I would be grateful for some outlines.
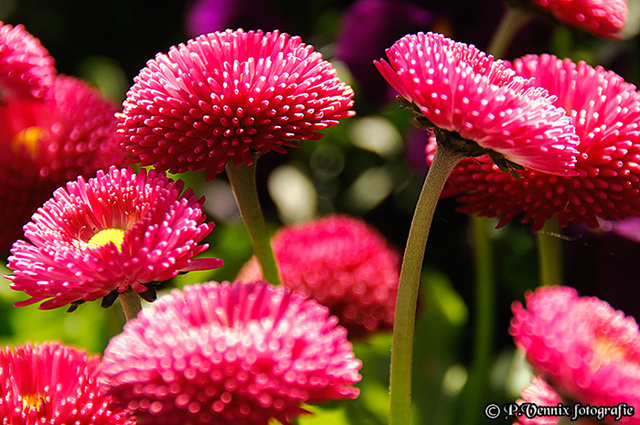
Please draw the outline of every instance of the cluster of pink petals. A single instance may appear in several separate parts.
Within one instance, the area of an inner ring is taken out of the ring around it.
[[[628,14],[627,0],[530,0],[533,4],[542,9],[547,11],[560,21],[572,26],[579,28],[599,36],[609,38],[618,38],[620,32],[625,25]]]
[[[566,116],[563,108],[552,105],[555,98],[542,89],[534,86],[532,81],[519,77],[501,61],[496,61],[471,45],[457,42],[435,33],[406,35],[386,51],[389,61],[375,62],[380,72],[402,97],[416,105],[431,124],[443,130],[458,133],[461,138],[477,143],[480,147],[494,151],[502,155],[508,160],[522,166],[558,175],[573,175],[578,139],[570,119]]]
[[[316,131],[336,125],[339,119],[355,115],[349,109],[353,103],[353,90],[337,78],[335,69],[308,45],[301,42],[300,38],[277,32],[228,30],[203,35],[171,48],[167,54],[158,53],[136,77],[124,103],[124,110],[119,115],[118,131],[126,137],[122,146],[143,164],[172,172],[207,171],[207,178],[211,179],[221,172],[230,159],[234,165],[253,163],[253,154],[274,151],[283,153],[286,146],[295,146],[294,141],[322,139],[322,135]]]
[[[106,169],[111,165],[122,165],[126,155],[119,147],[119,138],[116,133],[115,105],[103,98],[98,91],[78,79],[66,76],[56,76],[43,99],[38,100],[14,98],[9,102],[0,105],[0,207],[0,251],[8,251],[12,243],[22,235],[21,229],[38,207],[50,198],[55,189],[80,175],[92,177],[98,169]]]
[[[2,424],[21,425],[49,424],[54,425],[70,424],[97,425],[135,425],[135,420],[129,411],[112,405],[112,399],[102,391],[98,381],[100,362],[99,356],[88,356],[86,352],[56,343],[46,343],[37,345],[28,344],[0,351],[0,415]]]
[[[181,195],[184,188],[183,181],[174,182],[155,170],[135,172],[131,169],[118,169],[112,166],[107,173],[98,170],[97,176],[87,181],[81,177],[56,190],[53,198],[46,202],[24,227],[25,235],[30,242],[18,240],[13,245],[8,263],[14,274],[7,277],[12,289],[26,292],[31,298],[15,304],[21,306],[47,300],[40,305],[40,309],[52,309],[76,302],[95,300],[115,290],[122,292],[130,288],[139,293],[147,290],[146,284],[169,279],[186,270],[215,268],[222,264],[218,259],[191,259],[206,249],[208,244],[198,244],[213,230],[213,223],[204,223],[205,217],[202,206],[204,199],[197,199],[189,188]],[[120,247],[111,242],[94,247],[88,243],[94,235],[106,229],[123,229],[124,238]]]
[[[233,284],[210,282],[186,287],[161,297],[126,325],[123,333],[113,338],[106,349],[103,362],[104,386],[115,399],[135,411],[141,424],[171,425],[185,423],[196,425],[267,425],[273,419],[289,425],[291,419],[304,412],[301,403],[316,403],[334,399],[353,399],[360,393],[353,385],[361,379],[358,372],[362,363],[355,358],[344,328],[337,326],[338,319],[330,315],[327,308],[299,294],[261,282],[246,284],[237,282]]]
[[[536,376],[531,379],[530,384],[523,389],[521,393],[521,399],[516,400],[516,404],[521,406],[519,415],[516,415],[514,425],[555,425],[564,421],[570,421],[576,425],[585,425],[594,424],[588,419],[594,418],[586,415],[582,416],[575,415],[579,418],[575,422],[573,417],[574,407],[570,400],[564,401],[550,385],[542,377]],[[538,409],[556,408],[559,404],[570,409],[570,416],[566,416],[566,412],[561,412],[564,416],[548,416]]]
[[[548,385],[544,379],[537,376],[531,379],[531,383],[523,389],[521,394],[522,398],[517,400],[516,404],[520,405],[533,404],[537,406],[556,406],[563,401],[559,395]],[[554,425],[558,423],[560,417],[556,416],[529,415],[524,410],[521,415],[517,417],[514,424],[531,425]]]
[[[607,303],[595,297],[580,297],[572,287],[543,287],[526,294],[526,307],[516,302],[513,307],[514,316],[511,323],[510,332],[517,346],[525,352],[527,360],[533,367],[563,398],[594,406],[615,406],[622,402],[632,406],[640,406],[640,333],[636,321],[619,310],[615,310]],[[620,423],[640,423],[636,416],[623,418]]]
[[[362,220],[344,215],[331,215],[303,224],[286,226],[278,230],[272,239],[272,245],[283,284],[294,291],[302,293],[328,307],[332,313],[339,318],[341,325],[348,329],[350,337],[366,335],[380,329],[390,329],[393,323],[401,257],[400,253],[389,245],[382,235]],[[262,280],[261,271],[256,259],[252,258],[242,269],[237,279],[241,281]]]
[[[580,140],[575,171],[577,175],[570,177],[552,175],[533,170],[524,170],[517,179],[494,166],[488,157],[462,161],[453,172],[448,181],[444,196],[460,195],[461,212],[489,217],[501,217],[500,227],[521,214],[522,223],[532,221],[534,231],[539,230],[548,219],[555,216],[563,227],[571,223],[585,223],[591,227],[599,227],[598,218],[608,220],[640,215],[640,96],[634,85],[627,83],[618,75],[599,67],[594,68],[583,62],[576,64],[568,59],[562,60],[550,55],[528,55],[514,61],[513,66],[517,73],[527,78],[534,77],[536,82],[558,97],[557,104],[565,108],[574,124]],[[433,151],[435,144],[433,140],[427,150]]]
[[[22,97],[39,98],[43,96],[50,85],[56,72],[53,59],[37,38],[28,33],[22,25],[13,26],[0,21],[0,94],[6,102],[6,97]]]

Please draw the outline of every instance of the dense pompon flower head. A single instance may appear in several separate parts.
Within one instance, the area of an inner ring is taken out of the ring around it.
[[[430,32],[404,36],[387,50],[388,62],[383,59],[375,64],[387,81],[422,115],[419,119],[427,121],[426,125],[437,130],[439,142],[448,143],[447,134],[454,133],[454,139],[461,140],[468,151],[467,156],[477,156],[486,153],[490,154],[503,169],[526,167],[558,175],[573,175],[578,139],[570,119],[562,108],[551,104],[555,98],[542,89],[533,85],[533,81],[519,77],[500,60],[496,60],[470,45],[454,41],[439,34]],[[501,164],[506,158],[507,166]]]
[[[55,425],[85,424],[89,425],[135,425],[135,419],[128,409],[113,406],[111,397],[104,393],[98,381],[100,362],[99,356],[90,356],[84,351],[55,342],[11,347],[0,350],[0,415],[3,424],[20,425],[48,424]]]
[[[127,154],[119,148],[119,137],[116,132],[116,106],[102,97],[98,91],[82,81],[69,76],[56,76],[44,99],[38,100],[13,98],[10,102],[0,104],[0,204],[0,252],[8,252],[11,246],[22,234],[21,229],[38,207],[51,197],[54,190],[80,175],[87,177],[94,176],[98,169],[106,169],[111,165],[122,166]]]
[[[124,103],[124,111],[118,115],[118,131],[126,137],[122,146],[142,163],[172,172],[207,171],[208,180],[224,170],[227,163],[252,165],[254,153],[278,152],[284,153],[287,146],[296,146],[294,141],[322,139],[322,135],[316,131],[338,124],[338,120],[356,114],[351,110],[353,90],[339,80],[332,65],[310,46],[301,42],[300,38],[277,32],[246,31],[240,30],[206,34],[171,48],[167,54],[158,53],[136,77]]]
[[[275,287],[263,282],[247,284],[238,282],[232,284],[211,282],[183,287],[163,296],[125,325],[124,332],[111,340],[105,351],[103,362],[104,387],[117,401],[135,411],[140,424],[172,425],[182,423],[197,425],[267,425],[273,419],[289,425],[291,419],[304,412],[301,403],[316,403],[337,399],[354,399],[360,392],[352,386],[360,380],[361,362],[354,357],[351,344],[346,339],[346,330],[337,324],[337,318],[330,316],[327,308],[281,286]]]
[[[513,305],[514,316],[509,330],[517,346],[525,352],[528,361],[537,373],[547,381],[563,398],[586,404],[598,406],[615,406],[622,402],[632,406],[640,406],[640,333],[636,321],[619,310],[615,310],[607,303],[595,297],[580,297],[575,289],[567,287],[542,287],[526,294],[526,307],[519,303]],[[640,415],[622,418],[621,423],[640,423]]]
[[[393,323],[401,257],[400,253],[389,244],[382,235],[363,220],[343,215],[335,214],[301,224],[286,226],[278,230],[271,240],[283,285],[316,300],[330,309],[331,313],[338,317],[341,325],[348,329],[350,337],[367,335],[378,330],[391,329]],[[237,279],[241,281],[262,280],[261,272],[256,259],[252,258],[242,269]]]
[[[53,79],[56,72],[53,59],[37,38],[27,32],[23,25],[13,26],[0,21],[0,97],[5,101],[10,97],[41,98],[46,92],[49,86],[53,83]]]
[[[556,216],[561,226],[585,223],[591,227],[599,227],[599,220],[622,220],[630,216],[640,216],[640,134],[637,129],[640,118],[640,96],[634,85],[627,83],[618,75],[601,67],[594,68],[583,62],[576,64],[570,60],[544,54],[523,56],[513,62],[514,70],[526,78],[534,77],[537,83],[558,97],[557,104],[565,108],[574,123],[580,142],[577,148],[579,153],[575,167],[576,176],[568,177],[552,175],[529,169],[520,172],[520,179],[501,172],[486,157],[460,162],[449,178],[443,196],[459,195],[462,212],[490,217],[501,217],[499,227],[521,214],[521,222],[533,221],[533,230],[538,231],[550,217]],[[428,149],[434,150],[433,141]]]
[[[209,244],[199,244],[213,229],[213,223],[204,223],[206,218],[202,206],[205,198],[197,199],[189,188],[183,193],[184,185],[182,181],[175,182],[155,170],[135,172],[131,169],[118,169],[112,166],[107,173],[98,170],[97,176],[86,181],[81,177],[56,190],[52,199],[45,203],[24,227],[25,237],[30,241],[18,240],[13,245],[8,265],[13,271],[13,275],[6,276],[12,289],[24,292],[32,298],[14,304],[20,307],[45,300],[39,308],[50,309],[72,304],[72,308],[79,303],[117,294],[130,289],[140,294],[153,289],[152,284],[172,278],[182,271],[220,267],[221,259],[191,259],[205,250]]]
[[[625,25],[628,14],[628,9],[627,0],[531,0],[532,4],[549,13],[561,22],[581,29],[602,37],[609,38],[619,38],[621,32]]]

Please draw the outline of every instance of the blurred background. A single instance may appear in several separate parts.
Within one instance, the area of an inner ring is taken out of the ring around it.
[[[393,91],[371,63],[401,36],[420,31],[436,31],[484,50],[507,4],[500,0],[395,1],[391,0],[334,1],[328,0],[208,0],[167,2],[118,0],[95,2],[73,0],[0,0],[0,20],[13,25],[22,24],[51,52],[59,72],[88,80],[119,105],[138,72],[156,54],[199,34],[229,28],[278,30],[300,36],[335,65],[342,80],[354,86],[357,116],[325,131],[321,142],[306,142],[284,154],[270,153],[259,159],[258,184],[265,216],[272,231],[284,224],[306,221],[335,211],[361,217],[380,231],[399,249],[403,248],[417,196],[426,172],[424,147],[427,135],[413,126],[411,114],[397,104]],[[417,328],[414,362],[414,412],[417,425],[457,423],[470,396],[464,392],[471,360],[474,329],[473,259],[468,217],[457,212],[455,199],[443,199],[438,206],[427,250]],[[524,297],[525,290],[537,287],[538,278],[534,238],[528,225],[515,222],[492,232],[497,286],[494,337],[489,381],[475,394],[480,408],[470,414],[478,424],[494,422],[483,417],[484,404],[513,402],[529,379],[529,370],[517,354],[508,332],[511,303]],[[567,260],[564,283],[577,288],[581,295],[597,295],[632,316],[640,313],[637,300],[640,246],[633,237],[575,227],[568,229],[564,235],[546,235],[562,240]],[[5,281],[0,287],[0,342],[8,345],[57,339],[100,354],[110,338],[121,330],[123,321],[117,308],[102,310],[97,302],[82,305],[76,312],[38,311],[37,306],[15,308],[11,305],[25,296],[11,291]],[[611,69],[633,84],[640,82],[640,60],[634,2],[626,40],[608,41],[564,27],[541,16],[535,19],[519,33],[504,59],[512,59],[527,53],[551,53]],[[189,273],[163,284],[163,290],[208,280],[231,280],[251,254],[251,247],[224,174],[207,183],[198,173],[180,175],[199,195],[206,195],[206,212],[217,225],[207,241],[211,246],[206,255],[224,258],[225,266],[212,272]],[[364,362],[359,400],[309,408],[319,415],[301,419],[299,424],[385,424],[386,420],[390,333],[382,333],[354,343],[357,356]]]

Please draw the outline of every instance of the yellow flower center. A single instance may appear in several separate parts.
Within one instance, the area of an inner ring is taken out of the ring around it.
[[[22,396],[23,412],[26,413],[34,409],[38,412],[44,407],[45,401],[44,396],[37,394],[29,394]]]
[[[21,149],[24,146],[31,157],[35,157],[38,151],[39,143],[46,135],[46,131],[39,127],[32,126],[22,130],[15,136],[11,143],[12,150],[17,154]]]
[[[89,247],[99,247],[104,246],[111,242],[116,246],[119,251],[121,251],[121,247],[124,239],[125,230],[117,228],[108,228],[99,231],[89,239],[88,244]]]
[[[612,362],[615,362],[623,360],[627,358],[628,354],[627,350],[623,347],[616,344],[605,336],[596,337],[595,344],[595,353],[594,360],[592,362],[592,367],[596,370]]]

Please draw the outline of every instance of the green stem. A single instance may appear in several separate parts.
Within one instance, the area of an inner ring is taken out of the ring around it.
[[[542,229],[536,235],[540,280],[541,285],[559,285],[563,283],[563,268],[562,239],[558,236],[562,235],[562,230],[556,218],[553,218],[546,221]]]
[[[435,156],[424,182],[414,213],[405,249],[400,276],[395,312],[391,358],[390,381],[390,408],[389,425],[410,425],[411,390],[413,343],[416,309],[421,274],[425,249],[433,216],[440,194],[449,175],[457,163],[462,159],[463,155],[448,149],[444,145],[438,144]]]
[[[474,319],[475,328],[473,358],[468,382],[465,391],[464,407],[462,411],[462,419],[461,423],[471,425],[477,422],[478,416],[477,412],[481,411],[482,389],[488,381],[493,343],[495,315],[495,279],[493,257],[493,246],[490,234],[492,230],[489,220],[474,215],[471,219],[473,236],[473,247],[475,262],[475,310]]]
[[[230,162],[226,165],[226,170],[236,201],[249,234],[255,255],[261,267],[264,279],[272,284],[277,285],[281,282],[276,261],[271,246],[269,233],[263,216],[258,197],[256,185],[255,171],[257,158],[253,165],[249,166],[242,164],[236,167]]]
[[[504,56],[510,44],[517,33],[531,17],[526,11],[516,7],[507,6],[499,24],[490,41],[487,51],[495,57],[500,58]]]
[[[124,312],[126,321],[128,321],[136,317],[142,308],[141,300],[138,294],[131,290],[127,290],[119,295],[118,298]]]

